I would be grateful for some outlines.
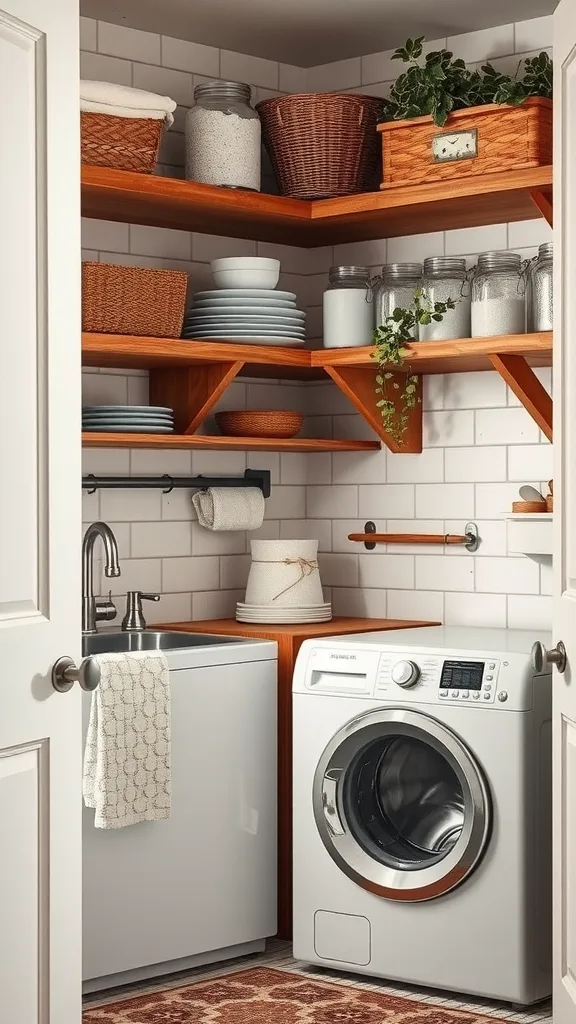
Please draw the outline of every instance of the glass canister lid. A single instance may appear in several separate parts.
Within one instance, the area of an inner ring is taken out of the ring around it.
[[[553,259],[553,241],[548,242],[544,243],[539,246],[538,255],[539,260],[549,259]]]
[[[460,276],[466,274],[466,259],[461,257],[429,257],[424,260],[423,269],[424,277],[444,275],[449,276],[451,273]]]
[[[422,263],[399,262],[384,265],[382,269],[382,278],[385,280],[394,280],[406,278],[410,279],[415,278],[420,278],[422,275]]]
[[[234,98],[250,103],[252,92],[251,86],[247,84],[237,82],[216,80],[211,80],[196,85],[194,92],[194,99],[197,101],[203,97],[211,97]]]
[[[329,269],[329,281],[331,285],[350,285],[359,284],[366,287],[370,282],[370,271],[368,267],[349,265],[351,266],[334,266]]]
[[[479,255],[478,260],[478,272],[491,271],[513,271],[520,272],[522,263],[522,259],[519,254],[512,252],[490,251]]]

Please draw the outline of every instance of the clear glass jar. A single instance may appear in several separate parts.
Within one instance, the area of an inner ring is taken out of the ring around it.
[[[471,313],[472,337],[484,337],[524,333],[526,329],[526,272],[519,254],[508,252],[489,252],[480,255],[472,280],[472,306]]]
[[[194,91],[195,105],[187,112],[185,126],[186,174],[188,180],[214,185],[259,191],[261,186],[261,123],[258,115],[251,105],[251,87],[245,84],[222,81],[211,81],[197,85]]]
[[[553,329],[553,242],[548,242],[540,245],[537,259],[532,268],[531,285],[531,326],[534,331],[548,331]]]
[[[419,341],[436,341],[469,338],[471,333],[471,297],[465,259],[458,257],[431,257],[424,260],[422,287],[424,302],[430,306],[438,302],[445,302],[450,298],[456,302],[455,309],[446,311],[441,321],[432,321],[429,325],[419,325]]]
[[[421,287],[422,279],[422,265],[418,263],[393,263],[384,266],[376,287],[375,306],[376,326],[383,324],[386,318],[392,314],[395,308],[409,309],[413,307],[416,290]],[[413,335],[417,340],[417,331]]]
[[[374,326],[374,301],[369,268],[357,266],[334,266],[329,270],[329,283],[323,297],[323,347],[352,347],[371,345]]]

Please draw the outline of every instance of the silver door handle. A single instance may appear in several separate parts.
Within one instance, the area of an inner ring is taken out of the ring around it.
[[[77,681],[84,691],[94,691],[98,685],[101,677],[100,666],[95,658],[89,657],[83,660],[78,668],[70,657],[64,656],[57,660],[52,669],[51,679],[54,689],[61,693],[68,692]]]
[[[324,816],[328,827],[332,835],[345,835],[345,830],[339,817],[337,802],[337,788],[341,773],[341,769],[333,769],[325,774],[322,783],[322,804]]]
[[[559,641],[554,649],[547,650],[543,643],[537,642],[533,645],[531,653],[532,664],[534,669],[537,673],[542,673],[543,669],[547,666],[555,665],[560,673],[564,673],[567,665],[567,656],[565,646],[562,641]]]

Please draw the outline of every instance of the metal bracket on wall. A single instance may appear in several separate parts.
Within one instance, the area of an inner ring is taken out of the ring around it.
[[[473,552],[477,551],[480,543],[480,539],[477,525],[471,522],[466,523],[464,535],[440,534],[392,534],[376,533],[376,524],[372,521],[366,521],[363,534],[350,534],[348,540],[364,543],[366,550],[374,550],[377,544],[433,544],[451,546],[465,546],[468,551]]]
[[[82,488],[92,494],[98,489],[110,489],[114,488],[129,489],[148,489],[161,488],[166,495],[176,488],[189,488],[206,489],[212,487],[259,487],[262,491],[264,498],[269,498],[271,491],[271,474],[269,470],[257,470],[247,469],[242,477],[212,477],[201,475],[194,477],[173,477],[167,474],[157,477],[135,476],[130,477],[122,476],[104,476],[89,474],[82,478]]]

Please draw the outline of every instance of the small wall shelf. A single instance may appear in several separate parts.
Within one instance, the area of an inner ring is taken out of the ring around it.
[[[553,554],[553,513],[545,512],[541,513],[513,513],[504,515],[507,521],[507,545],[508,553],[518,553],[536,556]]]
[[[395,453],[418,453],[422,451],[422,404],[410,410],[408,428],[401,444],[386,432],[375,401],[375,366],[372,347],[316,350],[276,346],[240,345],[228,342],[191,341],[84,333],[82,337],[83,365],[105,367],[150,369],[150,403],[174,408],[177,435],[117,434],[83,434],[83,443],[90,447],[206,448],[291,451],[358,451],[378,448],[380,439]],[[211,436],[195,434],[233,380],[242,374],[306,380],[330,377],[372,428],[378,441],[297,438],[284,440]],[[552,334],[547,332],[433,343],[414,343],[406,346],[407,353],[403,369],[421,374],[464,372],[470,370],[497,370],[548,438],[552,439],[552,401],[531,367],[550,365],[552,357]],[[399,380],[403,372],[395,368]]]
[[[552,167],[530,168],[464,178],[311,202],[238,190],[229,190],[166,177],[82,165],[82,215],[88,217],[281,243],[297,246],[312,247],[363,240],[394,237],[420,233],[531,219],[544,215],[551,220]]]

